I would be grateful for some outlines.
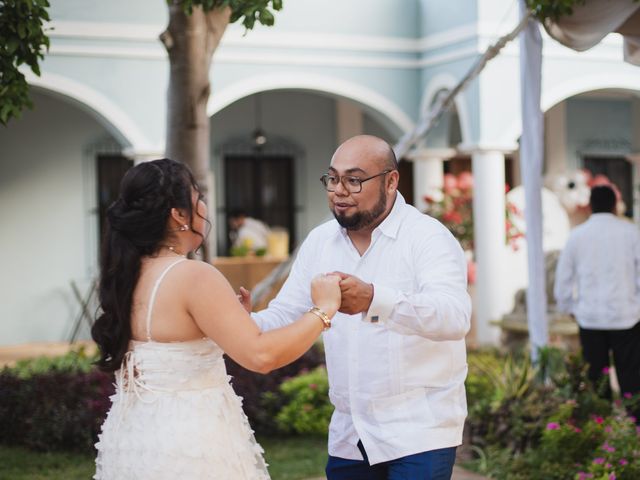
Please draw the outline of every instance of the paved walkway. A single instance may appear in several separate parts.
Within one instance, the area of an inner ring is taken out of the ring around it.
[[[90,354],[96,348],[94,343],[89,341],[80,341],[73,344],[66,342],[43,342],[0,347],[0,369],[5,366],[12,366],[18,360],[43,356],[48,356],[52,357],[66,354],[71,349],[76,349],[83,345]]]

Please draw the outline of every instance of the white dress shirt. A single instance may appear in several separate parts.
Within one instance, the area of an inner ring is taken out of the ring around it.
[[[329,429],[329,455],[360,461],[363,457],[355,444],[360,438],[372,464],[378,463],[426,451],[460,445],[466,410],[464,381],[467,374],[465,336],[469,329],[471,306],[466,287],[466,262],[460,245],[442,224],[407,204],[398,192],[392,211],[373,232],[369,248],[361,257],[344,229],[334,220],[321,225],[311,232],[301,247],[289,277],[278,295],[265,310],[253,315],[262,330],[287,325],[311,308],[310,283],[315,274],[339,271],[354,275],[374,285],[374,297],[368,312],[356,315],[336,314],[332,327],[323,334],[330,388],[330,399],[335,408]]]
[[[619,330],[632,328],[640,319],[640,232],[637,226],[608,213],[596,213],[572,231],[558,261],[554,291],[558,310],[573,314],[581,327],[589,329],[604,330]]]

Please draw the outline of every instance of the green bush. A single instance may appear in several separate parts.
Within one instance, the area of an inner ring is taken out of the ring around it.
[[[633,420],[625,412],[625,408],[638,400],[628,395],[614,405],[597,395],[601,386],[591,385],[587,377],[587,366],[579,356],[553,349],[547,349],[542,352],[539,363],[534,367],[526,357],[500,354],[495,352],[472,353],[469,357],[469,374],[466,382],[469,402],[469,414],[467,422],[472,448],[477,458],[469,465],[492,478],[509,480],[624,479],[640,478],[640,437]]]
[[[83,345],[77,349],[70,351],[65,355],[53,357],[46,357],[44,356],[31,359],[27,359],[18,361],[15,366],[7,369],[10,372],[20,378],[25,379],[29,378],[35,375],[53,372],[84,373],[90,372],[93,368],[93,364],[97,359],[97,353],[90,355]]]
[[[84,347],[61,356],[55,357],[42,357],[20,361],[13,367],[3,369],[0,373],[0,444],[12,446],[24,446],[31,449],[44,451],[61,450],[93,451],[93,445],[110,404],[109,396],[113,393],[113,375],[98,371],[92,366],[96,356],[88,355]]]
[[[329,387],[326,369],[321,366],[309,372],[283,382],[280,387],[280,391],[284,398],[284,405],[276,416],[278,428],[284,433],[310,434],[327,435],[329,422],[334,409],[329,400],[328,393]]]

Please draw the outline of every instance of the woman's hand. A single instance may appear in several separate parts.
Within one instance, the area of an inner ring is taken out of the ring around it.
[[[250,314],[252,311],[252,307],[251,296],[250,291],[245,288],[241,286],[237,295],[238,300],[239,300],[246,312]]]
[[[340,278],[338,275],[330,274],[319,274],[311,281],[311,296],[313,303],[330,317],[333,317],[340,307],[341,301]]]

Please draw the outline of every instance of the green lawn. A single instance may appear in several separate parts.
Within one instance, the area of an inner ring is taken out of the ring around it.
[[[64,453],[37,453],[25,449],[0,446],[0,480],[86,480],[91,478],[94,472],[94,457],[85,455]],[[327,456],[326,449],[326,442],[325,438],[301,437],[289,438],[264,438],[258,439],[265,450],[265,457],[270,466],[269,470],[273,480],[299,480],[323,475]]]

